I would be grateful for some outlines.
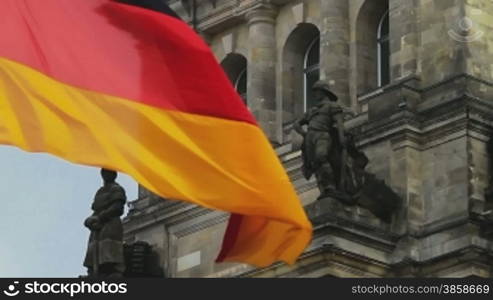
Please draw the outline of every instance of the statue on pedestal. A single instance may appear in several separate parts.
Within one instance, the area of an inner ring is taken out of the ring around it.
[[[313,107],[300,119],[294,125],[294,130],[303,136],[302,153],[303,166],[301,171],[307,180],[315,175],[320,193],[318,200],[331,199],[336,199],[347,205],[359,205],[368,209],[378,217],[389,223],[392,212],[396,210],[400,203],[400,199],[383,181],[376,179],[374,175],[366,172],[365,168],[369,161],[366,155],[356,147],[354,137],[346,132],[344,126],[344,116],[348,110],[337,103],[338,97],[332,92],[326,83],[319,81],[313,86],[313,94],[318,103]],[[303,130],[303,126],[307,126],[307,130]]]
[[[304,176],[308,179],[313,175],[316,177],[320,194],[320,198],[329,197],[333,197],[345,199],[344,189],[346,181],[348,177],[343,166],[343,162],[347,156],[347,143],[344,128],[344,108],[337,103],[338,97],[330,91],[329,86],[323,82],[319,81],[313,87],[313,94],[318,103],[313,107],[299,120],[295,123],[294,128],[298,133],[304,137],[302,148],[302,154],[303,164],[302,171]],[[302,129],[306,124],[307,130]]]
[[[84,262],[84,266],[87,268],[89,277],[122,277],[125,270],[123,247],[123,229],[122,222],[120,218],[123,214],[126,197],[124,189],[116,182],[117,174],[114,170],[101,169],[101,175],[105,184],[96,192],[92,206],[93,214],[85,220],[84,224],[91,232]]]

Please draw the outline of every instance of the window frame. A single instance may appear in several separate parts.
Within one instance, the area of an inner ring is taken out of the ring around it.
[[[390,49],[390,30],[387,35],[382,37],[382,29],[384,23],[386,19],[388,20],[389,28],[390,29],[390,25],[389,10],[387,10],[380,19],[379,24],[377,28],[377,87],[379,88],[384,85],[383,80],[383,68],[382,64],[383,62],[383,58],[382,47],[384,43],[388,43]],[[385,83],[385,85],[390,83],[391,80],[390,75],[390,50],[387,57],[389,69],[385,71],[388,72],[388,82]]]
[[[309,74],[314,72],[316,71],[320,72],[320,53],[319,55],[319,59],[318,63],[308,66],[308,60],[311,53],[314,47],[317,43],[318,42],[320,46],[320,36],[318,36],[312,41],[310,43],[306,49],[305,54],[304,52],[303,73],[303,80],[304,104],[303,106],[304,112],[307,112],[308,107],[308,89],[311,88],[307,86],[307,79]],[[320,52],[320,47],[319,45],[318,51]]]

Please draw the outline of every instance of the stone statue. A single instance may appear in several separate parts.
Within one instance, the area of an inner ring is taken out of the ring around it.
[[[116,182],[117,174],[114,170],[101,169],[101,174],[104,184],[96,193],[92,206],[93,214],[85,220],[84,224],[91,232],[84,262],[84,266],[88,268],[88,277],[121,277],[125,269],[123,247],[123,229],[120,217],[124,212],[124,207],[126,200],[125,190]]]
[[[320,81],[313,86],[313,95],[318,102],[316,106],[312,107],[303,117],[295,123],[294,128],[298,133],[304,137],[302,148],[303,168],[303,174],[307,180],[313,175],[315,175],[321,195],[320,198],[332,196],[344,197],[342,191],[347,179],[343,169],[343,162],[344,156],[347,156],[346,137],[344,131],[344,109],[337,103],[338,97],[330,91],[328,85]],[[302,128],[305,124],[307,127],[307,132]]]
[[[374,175],[364,171],[369,161],[366,155],[356,147],[354,137],[344,129],[344,116],[348,110],[337,103],[338,97],[330,91],[329,86],[320,80],[313,87],[313,93],[318,103],[312,108],[299,120],[294,125],[294,129],[304,138],[302,146],[303,174],[307,180],[315,175],[320,193],[318,200],[331,199],[336,199],[347,205],[359,205],[368,209],[376,216],[388,223],[392,214],[400,205],[400,199],[382,180],[378,180]],[[307,126],[307,130],[303,130],[303,126]]]

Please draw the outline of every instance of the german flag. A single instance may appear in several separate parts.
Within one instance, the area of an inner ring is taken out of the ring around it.
[[[292,264],[311,239],[312,228],[285,171],[262,131],[237,94],[206,44],[162,2],[157,0],[126,1],[98,0],[1,0],[0,21],[0,143],[13,145],[30,152],[47,152],[75,163],[103,167],[127,173],[146,188],[164,197],[188,201],[208,208],[232,213],[225,235],[218,261],[238,261],[264,267],[280,259]]]

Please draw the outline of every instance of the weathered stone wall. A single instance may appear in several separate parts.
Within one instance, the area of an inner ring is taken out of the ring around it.
[[[418,31],[420,35],[419,39],[420,43],[418,50],[420,69],[421,71],[420,76],[423,82],[430,85],[455,75],[464,73],[466,64],[465,47],[464,43],[451,38],[449,34],[450,30],[454,30],[465,14],[463,0],[421,0],[419,3],[419,21]]]
[[[468,169],[467,140],[464,131],[451,136],[435,141],[433,147],[423,152],[422,157],[422,174],[423,178],[422,187],[422,200],[424,204],[425,216],[424,222],[421,226],[442,221],[451,218],[467,217],[469,201],[468,196]]]
[[[467,0],[465,3],[465,17],[462,21],[462,26],[469,29],[468,33],[463,33],[458,36],[462,38],[465,48],[466,46],[465,55],[467,59],[466,66],[468,74],[492,81],[493,79],[493,2],[486,0]]]
[[[425,3],[420,3],[420,0],[398,0],[394,1],[389,1],[389,16],[391,24],[399,24],[399,26],[390,26],[391,56],[391,77],[396,81],[411,76],[421,75],[418,67],[418,53],[420,46],[420,33],[421,15],[419,11],[422,5],[428,5]]]

